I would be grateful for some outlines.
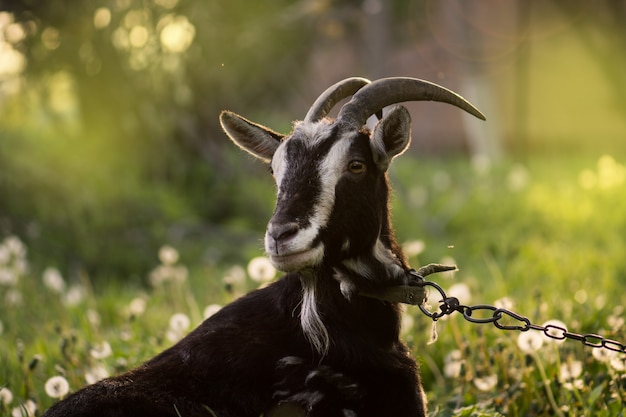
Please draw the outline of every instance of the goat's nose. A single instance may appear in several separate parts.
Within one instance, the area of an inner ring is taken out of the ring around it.
[[[292,222],[282,223],[277,223],[271,222],[268,226],[268,232],[271,237],[276,241],[282,241],[287,240],[296,235],[299,229],[298,223]]]

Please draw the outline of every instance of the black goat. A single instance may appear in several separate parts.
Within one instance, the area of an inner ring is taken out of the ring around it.
[[[284,136],[227,111],[221,114],[221,124],[227,134],[238,146],[269,163],[278,189],[276,209],[268,225],[264,243],[268,255],[277,268],[287,273],[283,278],[228,305],[172,347],[132,371],[86,387],[53,406],[44,416],[183,416],[252,417],[280,415],[335,416],[425,416],[425,405],[416,364],[399,338],[400,315],[397,303],[362,296],[409,283],[409,267],[394,239],[389,217],[387,170],[392,159],[406,149],[410,141],[410,117],[407,110],[399,105],[388,111],[371,132],[363,127],[367,118],[382,111],[385,106],[409,100],[434,100],[453,104],[480,118],[484,116],[463,98],[444,88],[418,79],[394,78],[370,81],[351,77],[332,86],[319,97],[302,122],[296,122],[292,134]],[[351,96],[351,100],[341,108],[336,120],[325,117],[338,100]]]

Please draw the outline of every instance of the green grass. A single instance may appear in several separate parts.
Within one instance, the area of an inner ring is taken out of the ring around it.
[[[401,157],[391,171],[394,188],[394,222],[400,242],[422,241],[424,247],[411,256],[413,266],[434,262],[457,263],[459,272],[431,276],[447,290],[465,292],[460,301],[472,304],[512,303],[512,309],[539,324],[558,318],[574,333],[596,333],[626,343],[624,308],[626,297],[626,176],[623,159],[588,155],[567,157],[546,155],[532,158],[525,164],[507,162],[479,171],[463,159],[419,160]],[[58,293],[41,283],[44,265],[29,265],[25,272],[19,265],[30,258],[13,243],[16,253],[0,259],[0,268],[17,271],[18,279],[0,278],[0,385],[12,391],[12,402],[0,406],[0,416],[10,416],[30,399],[40,412],[55,402],[43,388],[51,376],[64,375],[72,391],[86,384],[85,374],[105,371],[112,375],[131,368],[172,344],[170,317],[183,312],[193,326],[201,322],[207,304],[224,304],[259,284],[245,276],[246,265],[208,265],[185,258],[186,279],[168,279],[156,286],[125,283],[123,277],[107,282],[91,280],[86,273],[75,274]],[[537,334],[528,337],[543,344],[532,352],[519,347],[521,333],[467,322],[457,314],[437,322],[438,339],[431,344],[432,324],[416,307],[407,307],[404,337],[418,358],[432,416],[521,416],[564,415],[623,416],[626,400],[626,373],[623,360],[607,358],[576,341],[550,343]],[[0,237],[2,250],[12,245]],[[435,294],[430,302],[436,308]],[[145,272],[147,284],[151,271]]]

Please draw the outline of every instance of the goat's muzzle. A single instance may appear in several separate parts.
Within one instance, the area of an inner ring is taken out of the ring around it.
[[[323,244],[315,241],[315,236],[312,235],[310,228],[301,228],[297,222],[287,220],[279,218],[272,218],[268,225],[265,237],[265,247],[267,254],[274,265],[277,269],[286,272],[293,272],[308,268],[314,267],[320,263],[323,257]]]

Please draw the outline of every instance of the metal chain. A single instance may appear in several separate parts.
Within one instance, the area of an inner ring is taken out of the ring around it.
[[[430,311],[425,307],[425,303],[418,304],[421,311],[435,322],[442,317],[457,312],[463,315],[464,319],[472,323],[483,324],[491,323],[501,330],[511,330],[524,332],[532,329],[543,332],[545,336],[557,340],[569,339],[578,341],[587,346],[594,348],[602,348],[621,353],[626,353],[626,345],[617,341],[605,338],[596,334],[579,334],[571,332],[560,326],[549,324],[545,326],[534,324],[528,318],[507,309],[485,304],[468,306],[462,305],[456,297],[449,297],[439,284],[425,280],[424,276],[431,273],[443,271],[442,266],[432,264],[418,271],[412,270],[410,274],[414,280],[411,284],[422,288],[433,287],[441,296],[439,311]],[[505,319],[511,321],[516,324],[504,324]]]

